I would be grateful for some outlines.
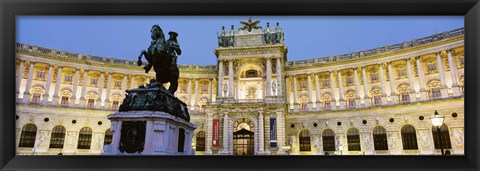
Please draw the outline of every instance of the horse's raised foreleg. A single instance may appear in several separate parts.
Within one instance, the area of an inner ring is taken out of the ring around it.
[[[145,71],[145,73],[148,73],[149,71],[152,67],[152,57],[144,50],[142,50],[138,58],[137,65],[140,66],[142,65],[142,63],[141,59],[142,55],[146,57],[144,58],[146,58],[148,62],[146,66],[144,67]]]

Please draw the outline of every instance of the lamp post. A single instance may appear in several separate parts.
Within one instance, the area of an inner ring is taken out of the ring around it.
[[[287,154],[288,155],[289,155],[289,151],[291,148],[289,145],[285,144],[282,148]]]
[[[439,143],[441,151],[441,154],[444,155],[443,148],[442,138],[440,130],[440,128],[443,124],[444,120],[445,117],[438,114],[437,110],[435,110],[434,116],[431,118],[430,119],[432,123],[432,125],[436,127],[437,128]]]

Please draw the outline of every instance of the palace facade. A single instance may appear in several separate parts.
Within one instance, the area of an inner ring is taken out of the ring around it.
[[[299,61],[287,61],[288,49],[283,40],[284,34],[278,23],[275,27],[258,27],[223,30],[218,36],[218,46],[214,51],[219,65],[179,64],[180,72],[179,86],[175,95],[189,106],[192,123],[198,126],[194,133],[193,145],[197,155],[374,155],[423,155],[440,154],[440,145],[451,154],[464,155],[464,29],[462,28],[392,45],[346,54]],[[17,43],[16,72],[16,135],[17,155],[58,155],[99,155],[111,143],[114,132],[110,131],[110,122],[106,116],[117,110],[125,95],[125,90],[147,84],[154,76],[154,72],[147,74],[133,61],[87,55]],[[446,118],[439,134],[430,120],[435,111]]]

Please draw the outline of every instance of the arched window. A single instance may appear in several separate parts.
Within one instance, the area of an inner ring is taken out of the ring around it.
[[[51,138],[49,148],[63,148],[64,146],[65,135],[66,131],[65,127],[59,125],[54,127],[51,134]]]
[[[300,132],[299,139],[300,147],[300,151],[311,151],[310,136],[309,132],[307,130],[303,130]]]
[[[196,136],[196,151],[205,151],[205,131],[199,131]]]
[[[335,151],[335,141],[334,132],[330,129],[325,129],[322,134],[323,146],[323,150],[326,151]]]
[[[379,126],[376,126],[373,131],[374,145],[374,149],[377,150],[388,150],[387,136],[386,131],[383,127]]]
[[[37,127],[33,124],[26,124],[22,129],[19,145],[19,147],[29,147],[33,148],[34,147],[35,139],[36,139]]]
[[[91,128],[87,127],[85,127],[81,129],[79,135],[77,149],[90,149],[92,136],[92,132]]]
[[[401,129],[402,142],[404,151],[405,150],[416,150],[418,149],[416,133],[415,128],[411,125],[404,125]]]
[[[246,78],[251,78],[258,77],[258,72],[257,71],[252,69],[253,70],[250,70],[246,71]]]
[[[361,150],[360,143],[360,138],[358,129],[354,128],[350,128],[347,132],[347,139],[348,147],[348,151],[359,151]]]
[[[106,129],[104,140],[104,145],[111,144],[112,142],[113,134],[109,128],[107,131]]]
[[[441,142],[444,149],[450,149],[452,148],[451,145],[449,132],[448,128],[444,123],[440,128],[440,132],[442,141]],[[440,149],[440,140],[439,140],[437,127],[433,126],[432,127],[432,131],[434,142],[435,149]]]

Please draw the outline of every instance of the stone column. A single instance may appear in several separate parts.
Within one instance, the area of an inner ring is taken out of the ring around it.
[[[379,66],[379,73],[381,84],[381,93],[382,91],[381,99],[382,105],[386,105],[387,103],[387,95],[385,89],[385,81],[383,69],[383,63],[380,63]]]
[[[365,70],[366,66],[362,66],[362,75],[363,79],[364,95],[364,103],[365,107],[369,107],[370,105],[371,99],[368,94],[369,94],[368,86],[367,83],[366,72]]]
[[[345,103],[344,96],[343,87],[343,83],[342,79],[341,70],[338,70],[337,72],[338,76],[339,88],[339,102],[340,106],[339,104],[340,109],[345,109]]]
[[[293,75],[293,88],[294,88],[293,92],[293,96],[294,104],[293,102],[294,108],[294,112],[298,112],[298,108],[297,95],[297,86],[296,75]]]
[[[111,85],[111,81],[112,73],[109,72],[108,74],[107,81],[107,87],[106,98],[104,106],[106,110],[110,110],[110,101]]]
[[[424,74],[421,65],[420,60],[420,56],[418,56],[416,57],[416,61],[418,76],[420,91],[421,100],[427,100],[427,90],[425,88],[424,78]]]
[[[104,78],[104,74],[105,74],[102,70],[100,74],[99,86],[98,95],[97,99],[95,103],[96,104],[96,108],[99,109],[101,108],[102,97],[103,93],[102,91],[103,91]]]
[[[199,97],[198,97],[199,95],[198,90],[199,92],[198,80],[200,79],[196,78],[198,79],[195,79],[195,100],[194,109],[194,113],[198,113],[199,106],[198,101],[199,103]]]
[[[217,90],[217,98],[220,97],[224,97],[222,96],[223,84],[223,61],[221,60],[219,60],[219,68],[218,73]]]
[[[130,88],[133,89],[134,89],[135,85],[134,82],[135,84],[135,75],[131,74],[131,83]]]
[[[75,74],[75,76],[73,84],[73,90],[71,99],[69,104],[71,108],[72,107],[76,105],[75,104],[77,99],[77,91],[79,79],[79,74],[80,70],[81,69],[77,68]]]
[[[390,85],[391,93],[390,92],[391,102],[393,104],[397,104],[398,102],[398,95],[396,93],[395,88],[396,90],[395,85],[395,79],[393,75],[392,66],[391,68],[392,62],[388,62],[388,69],[390,81]]]
[[[278,149],[277,154],[280,155],[285,154],[282,147],[284,146],[286,142],[285,139],[285,120],[283,112],[276,112],[277,130],[277,145]]]
[[[285,81],[285,89],[286,87],[285,94],[286,97],[285,98],[288,105],[288,110],[286,111],[290,111],[292,104],[290,100],[290,76],[286,76]]]
[[[409,96],[410,102],[415,102],[416,100],[416,93],[414,84],[413,79],[414,78],[412,72],[410,58],[407,58],[406,60],[407,68],[408,78],[410,89]],[[417,77],[420,78],[420,77],[421,76]]]
[[[333,75],[333,71],[329,71],[330,73],[330,80],[331,96],[332,96],[331,103],[331,110],[335,110],[336,109],[335,88],[335,84]]]
[[[23,97],[23,103],[29,103],[30,96],[30,92],[32,77],[33,73],[34,63],[33,61],[30,61],[30,65],[28,75],[27,81]]]
[[[59,92],[61,80],[62,68],[62,66],[58,66],[58,69],[56,81],[54,93],[52,103],[52,105],[57,106],[59,105]]]
[[[312,111],[313,105],[312,100],[313,102],[312,98],[311,89],[311,77],[310,79],[311,73],[307,73],[307,79],[308,83],[307,81],[308,85],[307,83],[308,94],[307,92],[308,96],[308,111]]]
[[[50,86],[53,73],[53,65],[49,65],[49,69],[46,82],[45,91],[44,95],[43,96],[43,104],[45,107],[48,103],[48,100],[50,96]]]
[[[358,86],[359,86],[358,80],[357,67],[356,67],[352,69],[354,70],[354,82],[356,95],[355,104],[357,107],[360,106],[360,100],[361,98],[359,92],[360,94],[359,90]]]
[[[206,144],[205,155],[212,155],[212,145],[213,127],[213,115],[212,113],[208,113],[207,115],[206,126],[207,124],[206,133]]]
[[[277,57],[276,60],[276,67],[277,83],[277,96],[281,96],[282,94],[282,84],[283,80],[282,82],[281,66],[281,57]]]
[[[122,93],[122,99],[126,98],[125,97],[127,86],[127,78],[128,80],[127,74],[124,74],[124,78],[122,84],[122,90],[121,95]]]
[[[438,71],[440,76],[441,84],[440,88],[441,90],[441,97],[443,98],[448,97],[448,90],[446,86],[445,80],[445,76],[444,72],[443,63],[441,59],[441,52],[437,52],[436,54],[437,60]]]
[[[79,105],[85,107],[87,107],[85,100],[86,85],[88,74],[88,70],[84,69],[84,73],[82,85],[82,90],[81,92]]]
[[[233,98],[233,74],[234,76],[233,69],[233,60],[231,59],[227,62],[229,62],[229,82],[228,89],[229,87],[228,92],[228,97]]]
[[[192,96],[192,91],[191,93],[192,85],[192,78],[189,78],[188,81],[187,93],[188,97],[188,101],[187,106],[188,104],[188,109],[191,110],[192,102],[191,104],[192,98],[191,100]]]
[[[456,66],[455,62],[452,57],[452,49],[448,49],[447,51],[447,55],[449,64],[451,77],[452,83],[451,88],[452,86],[453,95],[456,96],[461,96],[460,87],[458,83],[457,73]]]
[[[264,154],[264,119],[263,114],[260,110],[259,115],[258,121],[259,127],[258,125],[259,129],[259,151],[258,153],[260,154]]]
[[[321,111],[321,104],[320,97],[321,99],[320,94],[320,89],[318,77],[318,73],[315,73],[314,76],[315,85],[316,95],[316,111]]]
[[[271,87],[271,59],[270,57],[266,57],[266,95],[267,97],[271,96],[272,92]]]
[[[221,152],[225,155],[228,155],[229,150],[228,149],[228,139],[229,129],[228,131],[229,124],[228,126],[229,121],[228,117],[228,113],[225,113],[224,116],[224,120],[223,124],[224,122],[223,131],[223,152]]]
[[[209,80],[209,102],[211,102],[213,97],[213,85],[212,87],[213,83],[213,79],[211,77]]]
[[[20,89],[19,89],[21,84],[22,78],[23,80],[23,75],[24,65],[25,61],[24,60],[20,60],[20,64],[18,68],[17,78],[16,83],[16,100],[18,100],[18,97],[20,93]],[[47,93],[48,92],[44,93],[47,94]]]
[[[146,81],[145,85],[150,83],[150,76],[148,75],[146,75]]]

